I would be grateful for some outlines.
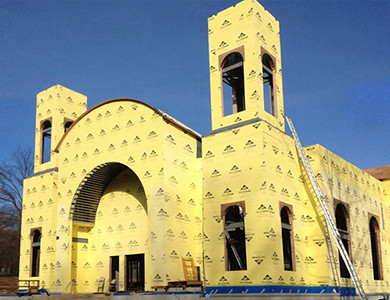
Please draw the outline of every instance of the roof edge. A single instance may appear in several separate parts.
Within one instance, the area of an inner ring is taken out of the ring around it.
[[[189,127],[168,114],[158,109],[157,108],[139,100],[128,98],[113,98],[115,99],[110,99],[102,102],[92,107],[79,116],[72,124],[69,128],[64,134],[61,138],[56,147],[54,152],[58,153],[61,146],[67,135],[77,123],[87,115],[96,109],[107,104],[115,102],[125,101],[137,103],[145,106],[151,109],[157,113],[162,116],[162,117],[167,123],[171,123],[175,126],[180,129],[184,132],[191,135],[197,139],[199,139],[202,137],[201,134],[194,130]]]
[[[364,171],[371,175],[379,180],[383,180],[390,179],[390,165],[386,165],[384,166],[376,167],[364,169]]]

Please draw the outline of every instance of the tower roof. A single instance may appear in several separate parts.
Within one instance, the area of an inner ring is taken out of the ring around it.
[[[366,172],[372,176],[380,180],[390,179],[390,165],[386,165],[384,166],[377,167],[366,169],[365,170]]]

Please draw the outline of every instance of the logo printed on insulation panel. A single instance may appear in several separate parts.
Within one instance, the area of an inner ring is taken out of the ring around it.
[[[232,24],[231,23],[230,21],[225,19],[221,26],[221,28],[223,28]]]
[[[245,33],[241,32],[237,38],[237,41],[239,41],[247,38],[248,37]]]
[[[204,197],[206,199],[210,199],[214,198],[213,194],[211,192],[207,192]]]
[[[176,143],[172,135],[168,135],[166,138],[166,140],[170,142],[175,145],[176,145]]]
[[[205,154],[205,158],[210,158],[216,156],[212,153],[214,152],[211,152],[210,150],[206,152],[208,153]]]
[[[163,280],[159,274],[157,274],[155,275],[153,280],[157,282],[162,282]]]
[[[270,275],[266,274],[266,275],[263,279],[263,281],[271,281],[272,279],[272,277]]]
[[[227,196],[234,195],[234,193],[228,188],[227,187],[224,191],[222,196]]]
[[[264,261],[265,257],[252,257],[253,260],[259,265]]]
[[[255,234],[253,233],[248,233],[245,235],[245,239],[248,243],[254,238]]]
[[[193,151],[192,147],[188,144],[182,148],[184,149],[192,153],[193,153]]]
[[[176,184],[178,183],[177,178],[176,180],[175,176],[171,176],[169,179],[169,181],[170,181]]]
[[[251,148],[252,147],[256,147],[256,145],[253,141],[249,139],[246,143],[244,147],[244,149]]]
[[[305,264],[316,264],[316,261],[310,256],[306,256],[304,260]]]
[[[251,190],[248,186],[244,185],[240,188],[239,193],[244,193],[251,192]]]
[[[228,43],[224,42],[226,41],[221,41],[221,42],[218,47],[220,49],[224,48],[228,46]]]
[[[221,176],[220,172],[216,169],[212,172],[211,177],[217,177]]]
[[[246,275],[245,275],[241,278],[240,282],[243,283],[252,283],[252,282],[248,276]]]
[[[275,232],[273,228],[272,228],[268,231],[264,232],[264,234],[268,239],[273,240],[277,237],[276,236]]]

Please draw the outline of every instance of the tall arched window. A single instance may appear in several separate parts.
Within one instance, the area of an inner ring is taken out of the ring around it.
[[[31,272],[31,277],[37,277],[39,276],[40,256],[41,234],[39,230],[34,230],[32,233],[32,245]]]
[[[379,225],[376,218],[371,216],[370,221],[370,237],[371,243],[372,261],[374,280],[381,280],[383,279],[382,272],[381,257],[380,246],[380,232]]]
[[[225,245],[226,268],[228,271],[237,270],[247,270],[246,251],[245,231],[244,216],[244,211],[242,207],[238,205],[231,205],[225,210],[224,221]]]
[[[69,121],[65,123],[64,128],[64,132],[66,132],[73,123],[72,121]]]
[[[41,157],[42,163],[50,162],[51,158],[51,145],[52,127],[51,122],[48,120],[42,124],[42,150]]]
[[[221,66],[222,68],[223,94],[224,114],[225,116],[230,114],[239,112],[245,110],[245,104],[244,81],[244,63],[243,58],[241,54],[237,52],[233,52],[224,58]]]
[[[339,203],[336,207],[336,225],[341,238],[343,244],[350,258],[351,258],[351,253],[349,243],[350,238],[349,235],[349,219],[348,212],[346,208],[343,204]],[[340,253],[339,252],[339,257],[340,273],[341,277],[345,278],[349,278],[351,277],[348,270],[346,265]]]
[[[274,82],[275,84],[274,75],[275,65],[273,60],[271,56],[266,53],[262,55],[262,65],[263,79],[264,101],[264,107],[265,111],[266,111],[274,116],[276,116],[276,107],[274,89]]]
[[[295,270],[294,251],[293,241],[292,220],[292,215],[291,211],[287,206],[283,206],[280,213],[282,229],[282,239],[283,249],[284,269],[291,271]]]

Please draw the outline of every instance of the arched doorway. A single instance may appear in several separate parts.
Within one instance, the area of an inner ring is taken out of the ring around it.
[[[77,281],[77,292],[89,292],[94,291],[96,283],[103,276],[107,284],[115,280],[114,289],[118,291],[135,290],[140,291],[145,289],[145,271],[148,266],[149,238],[148,204],[143,186],[137,175],[128,167],[119,163],[106,163],[94,168],[79,185],[72,203],[71,216],[73,221],[72,266],[77,266],[72,271],[72,277]]]

